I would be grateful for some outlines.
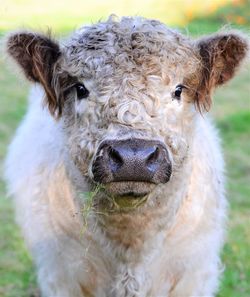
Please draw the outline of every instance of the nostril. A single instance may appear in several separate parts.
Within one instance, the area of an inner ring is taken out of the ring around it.
[[[157,161],[159,154],[159,148],[157,147],[155,147],[154,151],[151,153],[150,154],[147,158],[146,162],[147,164],[154,163],[156,161]]]
[[[160,150],[159,147],[155,147],[153,152],[147,157],[146,162],[146,166],[148,170],[152,172],[156,172],[157,168],[158,169],[160,165],[159,158],[160,154]]]
[[[111,147],[108,152],[108,154],[110,162],[111,169],[112,171],[116,171],[122,166],[124,162],[119,152],[115,149]]]

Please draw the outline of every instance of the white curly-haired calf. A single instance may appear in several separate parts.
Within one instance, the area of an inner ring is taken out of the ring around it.
[[[6,163],[6,177],[10,194],[14,196],[18,221],[23,231],[26,241],[35,261],[42,295],[46,297],[146,297],[215,296],[220,272],[220,250],[223,244],[224,224],[227,204],[224,195],[223,161],[216,132],[205,114],[211,105],[211,91],[232,78],[246,56],[249,48],[247,37],[236,31],[222,32],[196,40],[188,38],[157,21],[140,18],[123,18],[119,20],[112,17],[105,22],[83,28],[74,33],[71,38],[60,45],[49,36],[28,32],[13,33],[8,37],[6,45],[7,51],[21,67],[27,78],[36,84],[32,90],[28,111],[10,147]]]

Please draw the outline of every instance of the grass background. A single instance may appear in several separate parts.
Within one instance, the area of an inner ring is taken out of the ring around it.
[[[140,15],[159,19],[171,26],[176,26],[192,35],[199,35],[215,31],[225,24],[230,22],[232,27],[236,27],[248,32],[250,28],[250,0],[236,0],[232,1],[220,0],[204,1],[192,0],[169,0],[119,1],[112,0],[104,1],[93,0],[87,6],[85,1],[76,0],[55,2],[47,0],[2,0],[0,11],[0,36],[12,29],[25,27],[46,30],[50,26],[58,37],[63,36],[78,27],[83,23],[90,23],[106,17],[112,13],[119,15]],[[227,190],[231,208],[228,225],[228,237],[222,255],[225,266],[225,271],[221,283],[219,297],[250,297],[250,170],[250,65],[246,65],[239,75],[234,78],[228,85],[218,89],[214,97],[214,105],[211,112],[214,117],[222,138],[222,142],[226,158],[228,179]],[[8,66],[2,54],[0,60],[0,214],[0,297],[28,297],[37,295],[37,287],[32,262],[25,247],[19,230],[14,221],[14,215],[11,200],[7,198],[4,183],[2,177],[2,163],[9,143],[19,122],[25,113],[27,103],[26,99],[29,87],[28,83],[20,79]]]

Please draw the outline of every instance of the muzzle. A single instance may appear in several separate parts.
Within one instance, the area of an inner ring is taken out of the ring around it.
[[[93,176],[95,181],[101,184],[105,184],[113,182],[144,182],[156,184],[169,182],[172,170],[172,167],[168,151],[165,145],[158,141],[133,138],[132,139],[120,140],[107,140],[101,143],[97,151],[92,167]]]

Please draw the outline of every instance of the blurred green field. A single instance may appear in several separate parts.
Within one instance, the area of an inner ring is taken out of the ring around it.
[[[138,15],[150,18],[156,18],[169,25],[177,27],[184,27],[194,33],[200,34],[213,31],[219,28],[225,23],[229,23],[237,27],[249,27],[250,21],[250,0],[171,0],[140,0],[136,1],[130,0],[105,0],[93,0],[88,2],[80,0],[62,0],[58,1],[44,0],[42,2],[39,0],[1,0],[0,15],[0,35],[11,29],[22,28],[35,28],[45,30],[51,27],[53,31],[59,34],[64,34],[77,28],[83,24],[95,22],[113,14],[120,16],[127,15]]]
[[[228,224],[228,238],[222,255],[225,266],[225,270],[221,283],[219,297],[250,297],[250,291],[250,152],[250,65],[247,65],[240,74],[227,85],[216,92],[212,112],[221,135],[227,166],[227,174],[228,178],[227,191],[231,207]],[[159,19],[171,25],[185,26],[183,30],[195,35],[215,31],[223,25],[229,16],[237,21],[232,24],[236,27],[241,27],[246,31],[250,30],[247,10],[250,6],[249,1],[223,1],[231,4],[217,9],[209,4],[213,3],[217,5],[221,1],[169,1],[163,8],[161,0],[152,1],[147,0],[144,8],[141,2],[125,1],[118,5],[118,1],[111,0],[106,2],[95,0],[85,8],[83,1],[73,0],[70,7],[67,1],[61,1],[58,5],[46,0],[39,6],[39,1],[19,0],[2,0],[0,12],[0,35],[13,28],[28,26],[29,27],[46,29],[48,25],[52,27],[58,35],[65,35],[69,30],[73,30],[82,23],[90,23],[108,15],[112,12],[122,15],[132,15],[136,14]],[[36,296],[37,292],[34,271],[31,260],[26,250],[19,230],[15,224],[11,200],[7,199],[3,180],[0,177],[0,297],[27,297]],[[2,55],[0,61],[0,170],[2,174],[2,163],[9,143],[19,122],[25,113],[27,104],[26,99],[28,92],[29,85],[18,77],[6,64]],[[200,8],[207,7],[212,14],[206,15],[202,12],[198,12]],[[235,6],[236,2],[244,2],[244,6]],[[238,16],[244,17],[242,21]]]

